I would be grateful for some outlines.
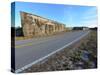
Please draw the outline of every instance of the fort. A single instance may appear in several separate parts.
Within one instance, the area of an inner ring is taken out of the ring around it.
[[[39,36],[43,35],[47,35],[56,33],[65,31],[66,29],[65,24],[60,23],[56,21],[45,18],[40,16],[28,13],[24,12],[21,11],[20,13],[21,19],[22,31],[23,29],[23,34],[25,37],[32,36],[32,37],[34,36],[38,36],[41,35]]]

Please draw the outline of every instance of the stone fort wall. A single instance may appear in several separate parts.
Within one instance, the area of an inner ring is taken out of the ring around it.
[[[43,35],[47,35],[59,32],[61,32],[65,31],[65,25],[61,23],[48,19],[44,18],[40,16],[28,13],[24,12],[20,12],[21,19],[21,23],[24,36],[28,37],[29,36],[36,36]]]

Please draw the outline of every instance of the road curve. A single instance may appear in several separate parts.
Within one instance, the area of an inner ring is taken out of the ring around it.
[[[66,47],[76,41],[79,41],[77,40],[82,38],[80,37],[82,37],[87,34],[88,34],[89,31],[76,31],[74,32],[68,32],[61,34],[52,36],[45,38],[32,39],[28,40],[15,41],[15,46],[16,44],[15,51],[15,64],[16,62],[15,67],[15,72],[19,72],[27,68],[40,61],[43,59],[44,59],[58,51],[64,48],[65,47]]]

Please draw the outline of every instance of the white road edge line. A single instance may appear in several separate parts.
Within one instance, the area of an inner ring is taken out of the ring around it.
[[[34,61],[31,63],[21,68],[16,70],[15,73],[18,73],[26,69],[39,62],[45,59],[50,56],[63,49],[76,42],[87,35],[90,31],[88,31],[88,32],[78,38],[64,46],[49,54],[43,57],[38,59],[39,60]]]

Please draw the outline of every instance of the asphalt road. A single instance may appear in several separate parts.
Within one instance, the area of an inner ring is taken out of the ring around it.
[[[51,55],[57,51],[58,50],[64,49],[63,48],[63,47],[69,45],[67,44],[72,44],[74,40],[75,41],[76,39],[76,41],[81,37],[84,35],[85,35],[89,32],[87,31],[76,31],[74,32],[68,32],[61,34],[52,36],[45,38],[38,38],[27,40],[15,41],[15,46],[16,44],[15,51],[15,59],[16,65],[15,63],[16,71],[18,72],[26,68],[27,68],[33,64],[37,62],[39,62],[39,60],[41,60],[49,56],[50,55]]]

